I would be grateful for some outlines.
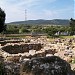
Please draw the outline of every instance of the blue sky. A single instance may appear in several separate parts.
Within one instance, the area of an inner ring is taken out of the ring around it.
[[[56,19],[68,19],[72,18],[70,17],[75,18],[74,13],[75,15],[75,10],[74,9],[75,5],[74,4],[75,0],[1,0],[0,3],[0,7],[5,11],[6,15],[6,22],[21,21],[25,20],[25,8],[27,11],[27,20],[31,20],[42,19],[49,19],[47,20]]]

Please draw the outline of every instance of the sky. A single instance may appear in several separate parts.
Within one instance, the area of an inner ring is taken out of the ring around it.
[[[27,13],[26,14],[27,20],[32,20],[41,19],[45,19],[49,20],[54,19],[66,19],[75,18],[75,14],[74,16],[75,12],[75,9],[74,11],[75,5],[74,6],[75,0],[0,0],[0,7],[5,11],[6,15],[6,23],[17,21],[25,21],[25,10],[27,10]]]

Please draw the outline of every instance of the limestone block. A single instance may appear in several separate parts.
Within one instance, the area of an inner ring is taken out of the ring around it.
[[[33,56],[34,55],[36,54],[36,50],[29,50],[29,54]]]
[[[53,54],[46,54],[46,57],[53,56]]]

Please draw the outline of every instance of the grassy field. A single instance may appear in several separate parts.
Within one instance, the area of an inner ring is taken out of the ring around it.
[[[75,36],[61,36],[59,37],[65,39],[70,38],[75,38]]]

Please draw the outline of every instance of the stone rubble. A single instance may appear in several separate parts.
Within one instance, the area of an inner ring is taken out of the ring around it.
[[[74,61],[75,61],[75,38],[69,39],[61,39],[59,38],[55,39],[52,41],[45,37],[46,38],[40,37],[42,38],[32,38],[20,39],[21,42],[16,43],[18,42],[13,43],[11,41],[9,44],[9,42],[2,46],[0,43],[1,47],[0,45],[0,56],[2,56],[4,60],[4,62],[8,63],[7,62],[13,63],[11,62],[20,63],[21,63],[33,58],[38,57],[46,57],[53,56],[57,56],[64,60],[65,60],[70,63]],[[10,69],[10,65],[9,67],[7,66],[5,67]],[[74,65],[72,69],[74,69],[75,67]]]

